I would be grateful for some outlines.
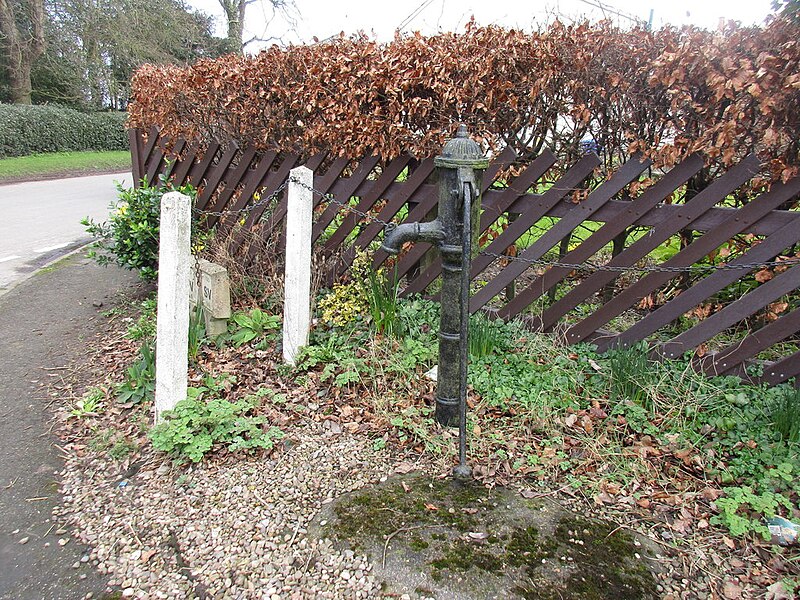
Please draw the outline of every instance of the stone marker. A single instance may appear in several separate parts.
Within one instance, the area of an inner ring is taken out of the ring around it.
[[[196,267],[193,267],[192,285],[189,294],[191,306],[201,305],[203,309],[206,329],[206,334],[210,336],[217,336],[227,332],[227,320],[231,316],[230,285],[227,270],[222,266],[204,259],[198,259]]]
[[[200,293],[200,289],[198,283],[198,276],[197,262],[193,261],[190,267],[190,277],[189,298],[190,308],[193,309],[201,302]]]

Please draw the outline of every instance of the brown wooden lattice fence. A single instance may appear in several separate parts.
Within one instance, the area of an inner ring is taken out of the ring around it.
[[[767,319],[768,309],[800,287],[800,265],[788,260],[754,284],[731,295],[731,302],[719,303],[718,296],[750,273],[762,271],[785,255],[794,255],[800,238],[800,212],[784,210],[800,192],[800,178],[777,184],[740,208],[723,207],[725,199],[751,180],[762,166],[754,156],[748,157],[679,205],[668,200],[704,167],[701,159],[693,155],[671,169],[632,201],[626,198],[627,189],[649,171],[650,161],[635,156],[597,186],[585,186],[600,162],[595,154],[586,154],[553,182],[541,182],[557,161],[547,150],[513,177],[506,176],[514,154],[509,150],[493,159],[483,179],[481,228],[483,244],[471,267],[476,288],[471,301],[471,311],[485,310],[506,319],[520,316],[537,330],[562,332],[567,342],[592,341],[601,350],[658,336],[657,354],[672,358],[694,350],[696,366],[708,373],[747,376],[745,367],[778,343],[794,340],[800,332],[800,311],[789,304]],[[312,237],[326,255],[335,255],[329,281],[346,272],[358,250],[379,238],[384,221],[428,221],[438,202],[432,158],[420,159],[404,156],[382,165],[376,156],[352,160],[318,154],[304,162],[313,171],[317,214]],[[287,209],[282,195],[273,207],[259,200],[274,194],[300,160],[296,155],[257,154],[255,150],[212,142],[202,153],[186,142],[160,139],[157,132],[130,131],[134,179],[151,183],[168,174],[179,185],[189,181],[199,189],[197,208],[208,212],[207,225],[230,230],[237,220],[242,230],[268,236],[279,228]],[[416,243],[395,262],[404,283],[403,294],[433,292],[441,263],[426,258],[430,246]],[[800,375],[800,350],[763,362],[763,374],[749,378],[774,385]],[[711,265],[705,258],[739,236],[750,236],[750,244],[726,264]],[[654,262],[653,251],[687,230],[693,236],[668,261]],[[688,320],[686,315],[713,304],[705,318]],[[528,232],[547,218],[552,224],[532,238]],[[242,247],[242,261],[258,260],[259,256]],[[378,250],[373,264],[382,264],[389,256]],[[585,190],[579,202],[574,190]],[[531,243],[517,244],[526,235]]]

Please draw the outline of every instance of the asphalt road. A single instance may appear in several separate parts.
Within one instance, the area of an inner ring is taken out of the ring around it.
[[[107,220],[109,204],[116,199],[116,180],[128,187],[133,182],[130,172],[120,173],[12,184],[0,186],[0,294],[28,276],[42,266],[75,248],[90,241],[90,237],[80,223],[81,219],[88,216],[97,221]]]
[[[137,275],[114,266],[102,267],[78,253],[24,281],[0,297],[0,600],[80,600],[90,593],[97,600],[114,597],[105,595],[106,578],[98,574],[87,560],[88,550],[66,523],[53,517],[52,511],[60,502],[58,475],[63,463],[58,441],[52,433],[52,416],[48,408],[48,386],[85,357],[85,347],[96,343],[95,336],[107,323],[102,313],[115,305],[118,293],[136,289]]]

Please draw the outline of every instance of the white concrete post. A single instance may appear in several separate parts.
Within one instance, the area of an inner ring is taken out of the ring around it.
[[[191,224],[191,198],[177,192],[170,192],[161,198],[157,318],[155,411],[156,422],[160,421],[162,413],[173,408],[177,402],[187,397],[190,274],[192,263],[190,246]]]
[[[291,181],[288,188],[286,227],[286,238],[283,336],[283,356],[286,363],[294,365],[300,348],[307,345],[310,325],[311,261],[311,240],[313,205],[313,172],[306,167],[300,166],[290,171],[290,177],[298,182]]]

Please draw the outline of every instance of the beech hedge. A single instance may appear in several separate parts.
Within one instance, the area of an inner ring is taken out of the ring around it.
[[[534,33],[470,24],[462,34],[397,35],[391,43],[379,43],[363,35],[312,45],[285,48],[273,47],[251,57],[231,55],[185,67],[144,65],[133,75],[129,125],[146,129],[156,125],[165,134],[207,143],[211,139],[256,145],[259,149],[311,153],[322,150],[353,157],[375,152],[386,160],[404,152],[423,157],[435,154],[460,121],[467,124],[473,136],[494,152],[510,144],[524,160],[548,148],[566,163],[593,147],[609,168],[636,150],[652,156],[657,166],[670,166],[691,152],[701,152],[710,167],[725,168],[753,151],[767,161],[766,179],[788,179],[798,171],[800,134],[800,26],[778,19],[763,27],[742,27],[732,21],[715,32],[697,29],[621,30],[608,23],[567,25],[558,23]]]
[[[36,153],[93,150],[124,150],[128,148],[128,142],[124,124],[126,116],[123,112],[106,112],[84,113],[68,108],[49,105],[20,105],[0,104],[0,157],[24,156]]]

